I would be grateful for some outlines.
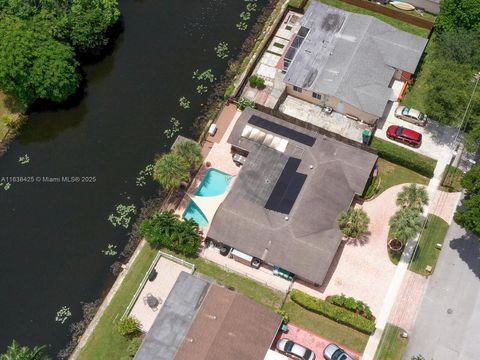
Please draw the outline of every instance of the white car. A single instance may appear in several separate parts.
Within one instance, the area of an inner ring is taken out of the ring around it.
[[[324,349],[323,354],[323,355],[326,360],[353,360],[346,352],[335,344],[331,343]]]
[[[277,350],[278,350],[286,355],[295,359],[306,360],[315,360],[315,353],[311,350],[307,348],[288,339],[279,339],[276,345]]]
[[[428,118],[427,115],[415,109],[409,107],[403,106],[398,106],[396,110],[395,111],[395,117],[407,121],[416,125],[423,126],[425,126]]]

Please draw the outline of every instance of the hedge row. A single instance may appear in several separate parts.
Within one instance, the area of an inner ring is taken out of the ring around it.
[[[292,300],[299,305],[308,310],[326,317],[364,333],[370,335],[375,331],[375,325],[374,321],[369,320],[361,316],[350,311],[304,293],[293,288],[290,295]]]
[[[374,137],[370,146],[376,150],[377,150],[379,157],[407,168],[429,178],[432,178],[437,161],[433,159],[404,148],[384,140]]]
[[[375,320],[375,319],[368,305],[361,301],[357,300],[352,297],[348,297],[343,294],[339,295],[334,295],[326,297],[326,301],[334,305],[341,307],[358,314],[370,320]]]

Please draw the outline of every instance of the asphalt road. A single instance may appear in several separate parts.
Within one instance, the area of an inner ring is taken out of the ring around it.
[[[426,294],[419,310],[410,338],[405,358],[410,360],[412,356],[422,354],[426,360],[480,360],[480,241],[472,235],[468,234],[456,224],[452,223],[446,236],[444,247],[441,253],[437,267],[429,282]]]

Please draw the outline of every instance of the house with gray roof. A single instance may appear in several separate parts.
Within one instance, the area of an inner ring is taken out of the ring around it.
[[[331,107],[338,112],[371,124],[383,116],[388,102],[393,99],[392,83],[396,80],[409,80],[416,69],[428,40],[400,30],[379,20],[375,17],[352,13],[313,1],[301,21],[301,27],[286,53],[283,65],[286,72],[284,81],[287,85],[288,94],[319,105]]]
[[[266,265],[283,269],[306,281],[319,285],[323,283],[342,238],[336,221],[340,213],[349,208],[355,196],[362,195],[378,156],[370,149],[359,144],[355,146],[348,144],[252,109],[245,109],[233,128],[228,141],[232,146],[233,151],[245,155],[246,159],[228,194],[216,212],[207,235],[208,240],[231,247],[244,254],[259,259]]]

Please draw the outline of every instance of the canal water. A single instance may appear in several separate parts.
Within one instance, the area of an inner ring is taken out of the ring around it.
[[[158,187],[150,180],[145,187],[136,187],[136,178],[140,170],[171,145],[172,140],[165,138],[164,130],[170,127],[170,117],[175,117],[182,123],[181,135],[190,136],[193,122],[206,95],[197,95],[195,89],[198,84],[192,77],[193,71],[211,68],[218,77],[226,68],[226,61],[218,58],[213,49],[221,40],[230,44],[231,54],[236,55],[249,32],[235,28],[246,3],[242,0],[122,0],[120,4],[123,17],[124,30],[116,40],[113,51],[97,62],[83,67],[86,78],[85,96],[56,108],[37,106],[31,114],[19,137],[12,143],[8,152],[0,160],[0,177],[18,177],[30,182],[11,181],[10,190],[0,190],[0,320],[0,348],[2,353],[13,338],[25,345],[50,344],[50,354],[55,355],[69,340],[68,325],[81,319],[81,302],[90,302],[105,295],[114,280],[109,268],[116,259],[100,252],[110,244],[117,245],[120,253],[128,237],[126,229],[113,227],[107,219],[117,204],[141,204],[141,200],[154,196]],[[69,307],[73,315],[64,325],[55,321],[56,312],[63,306]],[[191,100],[191,108],[186,110],[179,107],[179,99],[183,95]],[[26,154],[31,158],[29,164],[21,165],[18,158]],[[259,11],[266,1],[258,0]],[[70,183],[61,177],[70,177]],[[249,27],[256,19],[253,15]]]

